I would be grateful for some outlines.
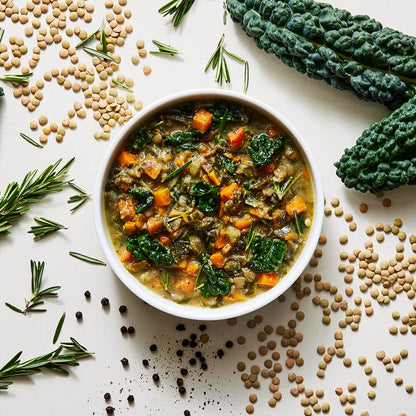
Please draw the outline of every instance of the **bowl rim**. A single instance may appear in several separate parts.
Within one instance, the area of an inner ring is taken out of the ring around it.
[[[227,319],[247,314],[261,308],[274,300],[288,289],[304,271],[312,256],[318,242],[322,227],[324,212],[324,198],[323,187],[318,166],[306,141],[292,124],[279,112],[270,106],[255,98],[231,90],[211,89],[195,89],[175,93],[157,100],[139,112],[126,124],[122,128],[117,135],[111,142],[100,164],[97,176],[94,192],[94,214],[97,236],[105,256],[114,273],[128,289],[145,302],[162,311],[181,318],[207,321]],[[274,288],[251,298],[246,301],[216,308],[200,307],[179,304],[163,297],[145,286],[130,273],[124,267],[118,258],[109,236],[106,223],[104,205],[104,189],[110,169],[115,158],[124,143],[137,128],[141,124],[164,109],[174,106],[182,102],[193,100],[198,101],[221,99],[237,102],[251,108],[282,125],[301,152],[310,170],[314,189],[314,214],[310,233],[302,252],[290,270]]]

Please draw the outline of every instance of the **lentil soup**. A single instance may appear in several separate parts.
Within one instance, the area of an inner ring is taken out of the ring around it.
[[[111,168],[105,188],[105,211],[108,230],[115,250],[124,267],[144,285],[167,299],[195,306],[216,307],[246,300],[277,285],[290,269],[302,251],[308,237],[313,217],[314,205],[313,186],[309,171],[301,153],[282,127],[246,106],[230,101],[188,102],[160,113],[135,132],[118,155]]]

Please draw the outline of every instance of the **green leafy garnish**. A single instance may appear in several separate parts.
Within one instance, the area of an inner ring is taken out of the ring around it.
[[[77,205],[70,209],[71,212],[73,212],[82,206],[90,197],[90,195],[80,187],[74,183],[72,182],[67,183],[74,189],[79,192],[79,194],[71,196],[67,201],[67,203],[74,203],[79,202]]]
[[[277,272],[281,265],[285,254],[286,245],[283,241],[275,239],[265,238],[263,242],[260,236],[256,235],[252,241],[251,250],[252,254],[251,265],[252,270],[264,272]]]
[[[130,87],[128,87],[125,83],[121,83],[115,79],[110,80],[115,84],[119,86],[124,89],[129,90],[127,91],[132,91]]]
[[[5,75],[2,77],[0,77],[0,80],[7,82],[22,83],[27,83],[30,76],[34,75],[33,74],[31,71],[30,73],[24,74],[9,74]]]
[[[86,262],[93,264],[101,265],[106,266],[106,263],[103,261],[86,255],[76,252],[74,252],[70,251],[69,254],[73,257]]]
[[[200,288],[202,296],[206,298],[221,295],[225,296],[228,295],[231,289],[231,284],[224,276],[223,270],[215,268],[210,259],[208,254],[203,253],[197,260],[201,267],[200,271],[201,275],[204,275],[205,279],[203,284]]]
[[[74,47],[77,48],[78,48],[84,45],[96,35],[100,29],[97,29],[96,31],[92,33],[83,40],[82,40]]]
[[[173,56],[181,53],[180,51],[173,47],[156,40],[152,40],[153,44],[157,46],[158,47],[158,51],[150,51],[151,54],[162,55],[168,55]]]
[[[233,174],[235,173],[237,168],[241,163],[241,161],[240,160],[236,161],[236,162],[229,158],[223,155],[219,155],[219,159],[221,166],[231,174]]]
[[[173,15],[172,20],[173,26],[175,27],[179,26],[185,14],[189,11],[193,4],[194,4],[195,0],[172,0],[167,3],[157,11],[164,16],[164,17],[168,15]]]
[[[146,144],[150,143],[153,137],[152,131],[144,129],[141,129],[136,132],[134,136],[132,148],[133,150],[138,151],[142,149]]]
[[[304,223],[304,215],[299,216],[296,211],[295,209],[293,212],[296,229],[299,235],[302,235],[306,227]]]
[[[28,301],[26,301],[25,309],[20,309],[14,306],[9,303],[5,303],[8,307],[16,312],[26,315],[29,312],[45,312],[47,309],[39,309],[38,306],[44,304],[43,298],[57,296],[56,291],[60,289],[60,286],[54,286],[41,290],[43,275],[45,264],[44,262],[37,262],[31,260],[30,264],[31,268],[31,284],[32,298]]]
[[[56,343],[59,337],[65,318],[66,315],[64,311],[57,325],[55,332],[54,331],[53,344],[55,344]]]
[[[44,146],[39,143],[38,143],[27,135],[23,133],[19,133],[22,138],[34,146],[39,148],[43,148]]]
[[[137,205],[135,213],[140,213],[142,212],[153,203],[154,199],[153,193],[151,191],[141,188],[132,188],[127,192],[129,193],[133,195],[134,195],[136,202],[138,202],[138,207]]]
[[[250,227],[247,239],[247,242],[245,250],[247,251],[250,247],[253,241],[255,234],[253,231],[254,223],[254,221],[252,221]]]
[[[266,133],[262,133],[253,137],[250,143],[247,147],[249,154],[254,164],[257,169],[261,169],[271,162],[273,157],[276,152],[283,148],[284,144],[284,140],[280,138],[277,140],[271,139]]]
[[[83,50],[89,54],[96,56],[101,59],[104,60],[110,60],[114,62],[116,62],[115,59],[102,51],[98,51],[98,50],[87,47],[83,47]]]
[[[132,236],[127,239],[127,250],[138,260],[145,260],[153,262],[155,265],[168,267],[172,266],[176,262],[172,254],[171,250],[164,246],[157,240],[146,234],[147,235]]]
[[[162,272],[159,272],[159,277],[162,283],[163,287],[165,291],[168,291],[169,279],[169,274],[167,271],[165,277],[163,277]]]
[[[167,136],[163,139],[164,144],[174,147],[176,152],[179,152],[185,150],[198,150],[201,139],[201,133],[197,130],[190,130],[188,131],[178,131],[173,133],[169,136]]]
[[[104,28],[101,29],[100,38],[100,42],[102,46],[102,52],[105,54],[107,54],[107,44],[105,32]]]
[[[161,180],[161,183],[163,183],[169,180],[173,177],[175,176],[182,171],[188,166],[192,163],[192,160],[189,160],[189,161],[185,163],[181,166],[176,169]]]
[[[218,187],[212,187],[204,181],[198,181],[193,185],[192,191],[194,198],[195,207],[200,210],[206,212],[211,212],[217,210],[219,205],[219,199],[220,195]]]
[[[54,221],[47,219],[43,217],[34,217],[35,222],[39,225],[32,226],[28,233],[34,234],[34,241],[41,239],[52,233],[62,229],[68,229],[65,226]]]

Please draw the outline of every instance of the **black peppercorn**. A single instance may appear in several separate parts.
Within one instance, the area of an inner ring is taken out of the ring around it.
[[[106,400],[110,400],[111,398],[111,394],[108,392],[107,391],[104,395],[104,399]]]
[[[192,340],[189,345],[193,348],[197,346],[197,342],[194,340]]]
[[[135,332],[135,328],[132,326],[128,327],[128,330],[127,330],[129,334],[133,334]]]
[[[109,299],[105,297],[101,299],[101,303],[103,307],[104,305],[104,307],[109,305]]]
[[[125,366],[129,365],[129,363],[128,359],[124,357],[124,358],[121,359],[121,362],[123,366]]]
[[[183,347],[187,347],[189,345],[189,341],[188,339],[184,339],[183,341],[182,339],[182,345]]]
[[[126,334],[128,330],[127,330],[126,326],[122,326],[120,329],[120,330],[122,334]]]
[[[111,406],[107,406],[106,409],[106,413],[109,414],[113,414],[115,409],[115,408]]]
[[[195,354],[195,355],[197,358],[201,358],[202,357],[202,353],[199,351],[198,350]]]
[[[152,377],[154,382],[158,382],[160,379],[159,375],[157,374],[153,374]]]
[[[181,350],[177,350],[176,355],[179,357],[183,356],[183,351]]]
[[[127,307],[125,305],[121,305],[119,308],[119,312],[121,313],[125,313],[127,311]]]
[[[201,369],[206,370],[207,370],[208,367],[206,363],[204,361],[201,365]]]
[[[190,336],[191,341],[192,340],[196,340],[197,339],[197,335],[194,333],[193,332]]]
[[[179,386],[183,385],[183,379],[181,378],[177,378],[177,385]]]
[[[152,344],[151,346],[150,344],[150,351],[155,352],[157,349],[157,345],[156,344]]]
[[[181,375],[186,376],[188,374],[188,370],[184,368],[183,367],[180,371]]]
[[[205,324],[201,324],[199,327],[200,332],[201,331],[205,331],[207,327]]]
[[[78,311],[77,311],[75,315],[78,320],[82,319],[83,315],[82,312]]]
[[[194,366],[196,363],[196,359],[195,358],[191,358],[189,361],[190,365]]]
[[[191,414],[189,410],[185,410],[184,412],[184,416],[190,416]]]
[[[89,292],[88,290],[84,292],[85,299],[86,297],[87,299],[91,297],[91,295],[90,290]]]
[[[134,396],[133,395],[129,395],[127,398],[127,401],[130,402],[134,402]]]
[[[224,351],[221,349],[220,348],[217,352],[218,357],[221,358],[224,356]]]
[[[199,362],[205,362],[206,361],[205,357],[201,356],[199,360],[201,361]]]
[[[179,388],[179,393],[182,395],[186,393],[186,391],[185,387],[181,386]]]
[[[232,348],[233,346],[233,342],[231,341],[227,341],[225,345],[227,348]]]
[[[181,331],[185,331],[185,325],[183,324],[179,324],[176,326],[176,330]]]
[[[142,362],[143,366],[147,367],[148,365],[149,367],[149,361],[147,359],[143,359]]]

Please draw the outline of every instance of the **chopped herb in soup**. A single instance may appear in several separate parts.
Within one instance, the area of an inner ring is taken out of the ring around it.
[[[281,127],[247,107],[231,102],[213,102],[209,103],[189,103],[166,111],[155,117],[133,135],[115,160],[108,179],[105,195],[105,205],[108,228],[116,251],[125,268],[143,284],[167,299],[196,306],[220,306],[245,300],[275,286],[289,270],[302,250],[307,239],[313,216],[313,188],[308,169],[298,149]]]

